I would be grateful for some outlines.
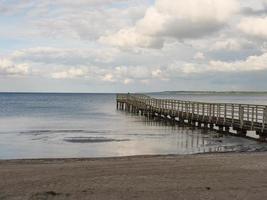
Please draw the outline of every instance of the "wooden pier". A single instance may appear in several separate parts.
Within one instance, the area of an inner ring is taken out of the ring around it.
[[[160,99],[152,98],[146,95],[138,94],[117,94],[117,109],[123,110],[148,116],[157,116],[174,122],[185,123],[195,126],[213,129],[216,125],[221,132],[229,132],[231,128],[236,131],[237,136],[246,136],[247,131],[255,131],[261,141],[266,141],[267,135],[267,106],[265,105],[242,104],[228,103],[210,103],[189,101],[185,101],[169,99]]]

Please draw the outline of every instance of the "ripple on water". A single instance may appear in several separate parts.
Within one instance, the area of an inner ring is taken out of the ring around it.
[[[98,134],[104,134],[108,133],[108,131],[96,130],[31,130],[29,131],[24,131],[20,132],[20,134],[37,135],[45,134],[62,133],[81,133]]]
[[[63,140],[67,142],[76,143],[95,143],[110,142],[114,142],[129,141],[128,139],[117,139],[102,137],[65,137]]]

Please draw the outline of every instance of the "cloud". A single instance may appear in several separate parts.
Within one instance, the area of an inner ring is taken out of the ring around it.
[[[58,4],[71,7],[76,6],[80,7],[83,6],[93,6],[106,5],[114,3],[126,2],[129,0],[88,0],[74,0],[76,1],[70,0],[49,0],[51,4]]]
[[[194,59],[199,60],[204,60],[205,58],[205,57],[204,53],[200,52],[198,52],[194,55]]]
[[[266,15],[267,7],[267,1],[265,0],[256,0],[258,1],[250,0],[240,0],[240,3],[244,5],[241,8],[241,14],[245,16],[261,16]]]
[[[114,60],[118,53],[117,49],[109,48],[101,48],[97,49],[89,48],[65,48],[45,47],[33,47],[35,48],[30,48],[18,50],[14,51],[11,55],[12,59],[20,62],[25,61],[30,62],[50,64],[50,63],[59,64],[71,65],[76,64],[80,64],[103,63],[108,63]]]
[[[242,31],[244,33],[250,36],[260,39],[267,39],[267,17],[247,17],[242,19],[238,25],[238,29]]]
[[[135,28],[125,28],[127,29],[122,29],[116,33],[117,34],[101,37],[100,37],[99,41],[102,43],[108,44],[110,45],[119,47],[124,48],[132,47],[151,48],[162,48],[163,46],[163,39],[159,38],[157,38],[141,34],[136,31]]]
[[[52,78],[57,79],[68,79],[79,78],[83,78],[87,76],[88,76],[88,70],[85,68],[70,68],[70,69],[57,72],[53,72],[51,75]]]
[[[28,0],[15,0],[13,1],[1,1],[0,4],[0,15],[3,14],[9,15],[16,14],[31,7],[35,4],[34,1]]]
[[[58,39],[66,38],[76,40],[96,40],[101,36],[118,30],[129,25],[132,25],[132,21],[134,21],[142,17],[146,9],[146,5],[136,5],[127,7],[123,9],[118,8],[114,7],[109,7],[101,8],[98,6],[97,9],[92,9],[94,8],[89,5],[94,4],[98,5],[96,2],[84,1],[85,5],[81,4],[77,4],[73,0],[73,4],[78,6],[68,7],[70,3],[69,1],[67,5],[64,4],[53,8],[57,11],[49,11],[45,12],[45,16],[33,17],[29,24],[35,29],[31,34],[35,36],[42,36],[52,38],[60,38]],[[99,4],[103,4],[100,1]]]
[[[226,37],[222,38],[218,38],[215,42],[214,40],[210,46],[209,50],[212,51],[224,51],[235,52],[239,52],[243,50],[246,50],[255,48],[255,44],[254,43],[244,38],[235,38]]]
[[[231,39],[227,39],[223,41],[219,41],[215,42],[215,44],[209,49],[214,50],[222,50],[237,51],[241,49],[241,47],[240,43],[235,40]]]
[[[267,11],[267,6],[262,7],[264,8],[258,9],[254,9],[250,7],[248,7],[242,8],[241,13],[246,16],[259,16],[266,15]]]
[[[25,12],[29,14],[32,12],[44,10],[57,6],[58,6],[62,9],[86,9],[94,7],[106,7],[116,3],[125,3],[130,1],[128,0],[74,0],[76,1],[70,0],[14,0],[10,1],[0,1],[0,14],[17,14],[21,12]],[[27,9],[32,8],[29,10]]]
[[[28,84],[35,85],[36,79],[44,84],[39,87],[47,88],[47,84],[54,88],[52,79],[57,79],[57,82],[68,82],[73,91],[90,86],[97,91],[99,89],[111,91],[123,89],[146,90],[173,89],[190,86],[191,88],[204,87],[210,88],[213,83],[226,82],[231,79],[238,85],[247,85],[240,78],[240,74],[247,74],[243,77],[254,76],[255,86],[259,74],[266,72],[266,41],[267,37],[266,0],[155,0],[79,0],[75,1],[67,0],[20,0],[0,1],[0,14],[3,18],[0,24],[3,29],[0,34],[1,38],[0,57],[0,73],[1,77],[17,76],[25,76]],[[1,79],[0,89],[3,90],[4,85],[9,88],[9,84]],[[64,84],[56,86],[64,90]],[[15,79],[20,84],[20,78]],[[9,81],[15,80],[13,77]]]
[[[127,78],[122,82],[126,85],[133,83],[135,81],[133,79],[129,79]]]
[[[51,70],[50,77],[56,79],[78,79],[80,78],[100,82],[122,83],[126,85],[130,84],[134,82],[138,82],[143,83],[143,80],[151,80],[151,79],[167,81],[168,79],[168,75],[163,67],[143,66],[121,66],[109,68],[104,68],[100,66],[79,66],[73,67],[67,69],[55,70]]]
[[[104,75],[102,79],[103,81],[112,82],[116,82],[115,78],[114,80],[114,75],[112,73],[108,73]]]
[[[190,63],[184,64],[181,68],[177,67],[172,69],[175,69],[184,75],[197,74],[201,74],[209,72],[209,73],[218,72],[243,72],[267,70],[267,64],[266,66],[267,60],[267,53],[263,53],[262,55],[258,56],[251,56],[249,57],[245,60],[236,61],[232,62],[227,62],[212,60],[210,61],[206,64],[200,64]]]
[[[122,29],[114,34],[109,34],[106,36],[102,36],[99,41],[105,43],[120,47],[131,48],[137,47],[146,48],[162,48],[164,41],[168,38],[174,38],[180,40],[191,38],[200,38],[216,31],[223,27],[234,13],[238,11],[239,5],[236,0],[219,0],[215,1],[211,0],[190,0],[184,1],[162,0],[157,0],[154,6],[148,8],[144,17],[135,24],[135,26]]]
[[[16,64],[11,60],[9,59],[3,58],[1,59],[0,57],[0,75],[5,75],[12,76],[10,75],[19,76],[23,76],[29,74],[30,70],[28,65],[26,63]]]

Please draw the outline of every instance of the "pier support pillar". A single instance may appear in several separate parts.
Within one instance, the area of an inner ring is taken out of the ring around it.
[[[209,124],[209,128],[212,129],[214,129],[214,124]]]
[[[230,127],[226,126],[225,128],[225,132],[228,133],[230,132]]]
[[[263,133],[259,131],[257,131],[256,134],[259,135],[259,140],[263,142],[266,142],[267,136],[267,134],[265,133]]]
[[[224,127],[220,125],[219,128],[219,132],[223,132],[224,128],[223,130]]]
[[[240,129],[238,130],[237,131],[237,135],[240,136],[245,137],[247,132],[246,130]]]
[[[192,120],[190,119],[188,119],[188,124],[192,125],[190,124],[192,124]]]
[[[179,123],[184,124],[185,124],[185,119],[181,117],[179,117]]]
[[[169,120],[171,124],[171,125],[175,125],[175,117],[174,116],[170,116]]]
[[[267,136],[265,135],[260,135],[259,140],[263,142],[266,142]]]

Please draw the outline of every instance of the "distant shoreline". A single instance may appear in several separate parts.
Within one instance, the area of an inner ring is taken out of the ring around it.
[[[144,93],[147,94],[158,94],[167,95],[184,94],[238,94],[236,95],[241,94],[267,94],[267,91],[165,91],[161,92],[156,92]]]

